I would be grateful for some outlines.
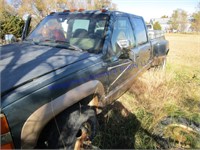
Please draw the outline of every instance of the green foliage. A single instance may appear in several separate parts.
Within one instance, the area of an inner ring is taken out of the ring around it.
[[[160,17],[162,18],[168,18],[168,16],[164,15],[162,16]]]
[[[161,30],[162,28],[160,24],[158,23],[160,22],[155,22],[153,26],[153,29],[156,30]]]
[[[200,32],[200,11],[197,12],[193,14],[194,21],[192,23],[192,27],[196,32]]]
[[[0,20],[0,27],[1,31],[0,34],[0,38],[2,38],[3,39],[6,33],[7,34],[12,34],[16,37],[18,38],[21,37],[23,29],[24,23],[24,22],[20,17],[16,16],[15,16],[11,14],[6,11],[3,11],[1,15],[2,20]]]

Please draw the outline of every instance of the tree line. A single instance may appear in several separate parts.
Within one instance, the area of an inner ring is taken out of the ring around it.
[[[192,31],[196,32],[200,32],[200,1],[197,6],[196,10],[191,16],[190,20],[188,20],[188,16],[189,17],[187,12],[186,11],[182,9],[178,9],[174,10],[170,18],[168,23],[170,26],[170,30],[175,30],[180,32],[184,32],[185,31],[187,27],[189,22],[191,23],[191,27],[190,27]],[[160,30],[162,29],[160,24],[158,23],[160,22],[156,22],[153,24],[153,28],[156,30]],[[169,17],[165,15],[160,18],[167,18]]]
[[[17,38],[21,37],[22,32],[24,24],[24,22],[22,18],[23,15],[27,13],[32,15],[32,21],[31,25],[32,29],[36,24],[38,24],[42,18],[54,11],[59,11],[68,10],[76,8],[77,9],[81,8],[89,10],[101,9],[103,6],[107,6],[111,9],[112,9],[116,10],[117,8],[116,4],[111,1],[113,0],[56,0],[52,1],[48,0],[1,0],[0,11],[0,39],[4,38],[5,34],[12,34],[16,36]],[[170,24],[170,29],[172,30],[176,30],[181,32],[185,32],[184,31],[188,23],[188,16],[187,12],[181,9],[178,9],[173,11],[172,15],[168,23]],[[192,14],[191,27],[192,31],[200,32],[200,1],[197,6],[197,10]],[[154,29],[159,30],[161,30],[161,25],[157,22],[156,21],[153,25]],[[167,18],[169,17],[165,15],[160,18]]]

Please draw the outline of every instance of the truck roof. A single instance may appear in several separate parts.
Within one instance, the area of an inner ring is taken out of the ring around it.
[[[57,15],[55,14],[61,15],[65,15],[70,13],[71,14],[94,14],[98,15],[103,14],[110,16],[112,15],[115,16],[132,16],[142,18],[144,17],[133,14],[122,12],[121,11],[109,10],[104,11],[98,10],[86,10],[84,11],[80,11],[82,12],[76,11],[72,12],[68,11],[58,12],[52,13],[49,15]]]

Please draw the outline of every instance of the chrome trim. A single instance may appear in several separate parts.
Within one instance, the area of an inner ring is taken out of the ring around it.
[[[138,76],[143,72],[149,68],[150,68],[152,61],[148,61],[150,62],[147,64],[139,71],[133,76],[130,78],[124,81],[123,84],[122,84],[118,86],[114,89],[108,93],[109,94],[105,97],[105,101],[108,103],[112,103],[110,102],[108,102],[111,97],[117,93],[120,89],[124,88],[129,85],[132,84],[132,83],[136,78]]]
[[[129,64],[132,64],[132,62],[128,62],[114,66],[110,67],[108,67],[108,71],[109,71],[115,68]]]
[[[131,62],[118,76],[117,77],[110,85],[110,87],[121,77],[124,73],[131,65]]]

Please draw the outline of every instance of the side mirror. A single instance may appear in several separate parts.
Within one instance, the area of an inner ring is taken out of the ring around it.
[[[24,14],[22,18],[25,22],[30,18],[30,14]]]
[[[31,15],[29,14],[25,14],[23,17],[24,22],[25,22],[23,30],[21,39],[24,40],[28,34],[30,26],[31,20]]]
[[[125,59],[129,58],[129,53],[131,50],[131,44],[129,40],[119,40],[118,39],[117,44],[119,47],[122,53],[121,52],[120,58],[125,58]]]
[[[6,44],[8,44],[13,43],[17,41],[15,36],[12,34],[5,34],[5,40]]]
[[[117,43],[121,50],[130,50],[130,47],[131,45],[129,40],[118,40]]]

